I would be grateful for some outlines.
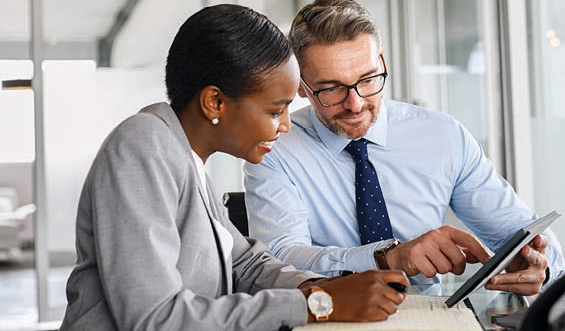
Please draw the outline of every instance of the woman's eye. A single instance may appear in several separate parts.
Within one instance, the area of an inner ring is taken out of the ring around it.
[[[278,118],[283,112],[285,110],[279,110],[275,112],[273,112],[271,113],[274,118]]]

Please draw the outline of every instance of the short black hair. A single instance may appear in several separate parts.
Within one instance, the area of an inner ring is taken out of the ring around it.
[[[206,86],[212,85],[216,86],[229,97],[236,98],[257,92],[264,76],[288,60],[292,53],[291,47],[283,33],[265,16],[249,8],[237,5],[224,4],[204,8],[187,19],[180,28],[169,50],[167,59],[165,80],[171,107],[177,112],[183,110],[193,97]]]

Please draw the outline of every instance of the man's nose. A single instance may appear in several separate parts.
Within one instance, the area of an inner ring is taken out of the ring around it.
[[[360,112],[363,107],[365,101],[364,98],[360,97],[354,88],[353,88],[349,90],[349,94],[343,105],[345,108],[350,110],[353,112]]]

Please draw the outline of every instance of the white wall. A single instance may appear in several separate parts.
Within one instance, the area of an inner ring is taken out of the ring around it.
[[[48,244],[50,251],[74,251],[75,247],[74,233],[78,198],[88,169],[100,145],[109,132],[122,120],[128,116],[135,113],[142,107],[151,103],[165,100],[162,69],[95,69],[93,62],[85,61],[72,63],[45,62],[45,104],[45,141],[48,231]]]

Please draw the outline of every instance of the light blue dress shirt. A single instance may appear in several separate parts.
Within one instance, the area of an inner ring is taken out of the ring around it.
[[[465,127],[449,115],[390,100],[384,100],[377,120],[367,134],[369,158],[376,168],[385,199],[395,237],[403,241],[408,241],[443,225],[447,210],[450,206],[455,214],[486,246],[495,251],[517,230],[536,218],[536,214],[519,199],[512,188],[495,170],[492,164],[483,153],[482,148]],[[354,176],[355,170],[353,159],[344,149],[350,140],[332,133],[320,121],[310,106],[292,113],[292,130],[281,136],[271,153],[267,154],[262,163],[256,165],[248,163],[244,165],[246,196],[250,235],[266,242],[278,258],[297,267],[328,275],[334,275],[342,269],[360,271],[376,268],[373,252],[382,242],[361,246],[356,216]],[[564,268],[560,245],[552,231],[546,231],[550,245],[546,252],[553,280]],[[439,281],[421,276],[412,279],[413,283],[426,283]]]

